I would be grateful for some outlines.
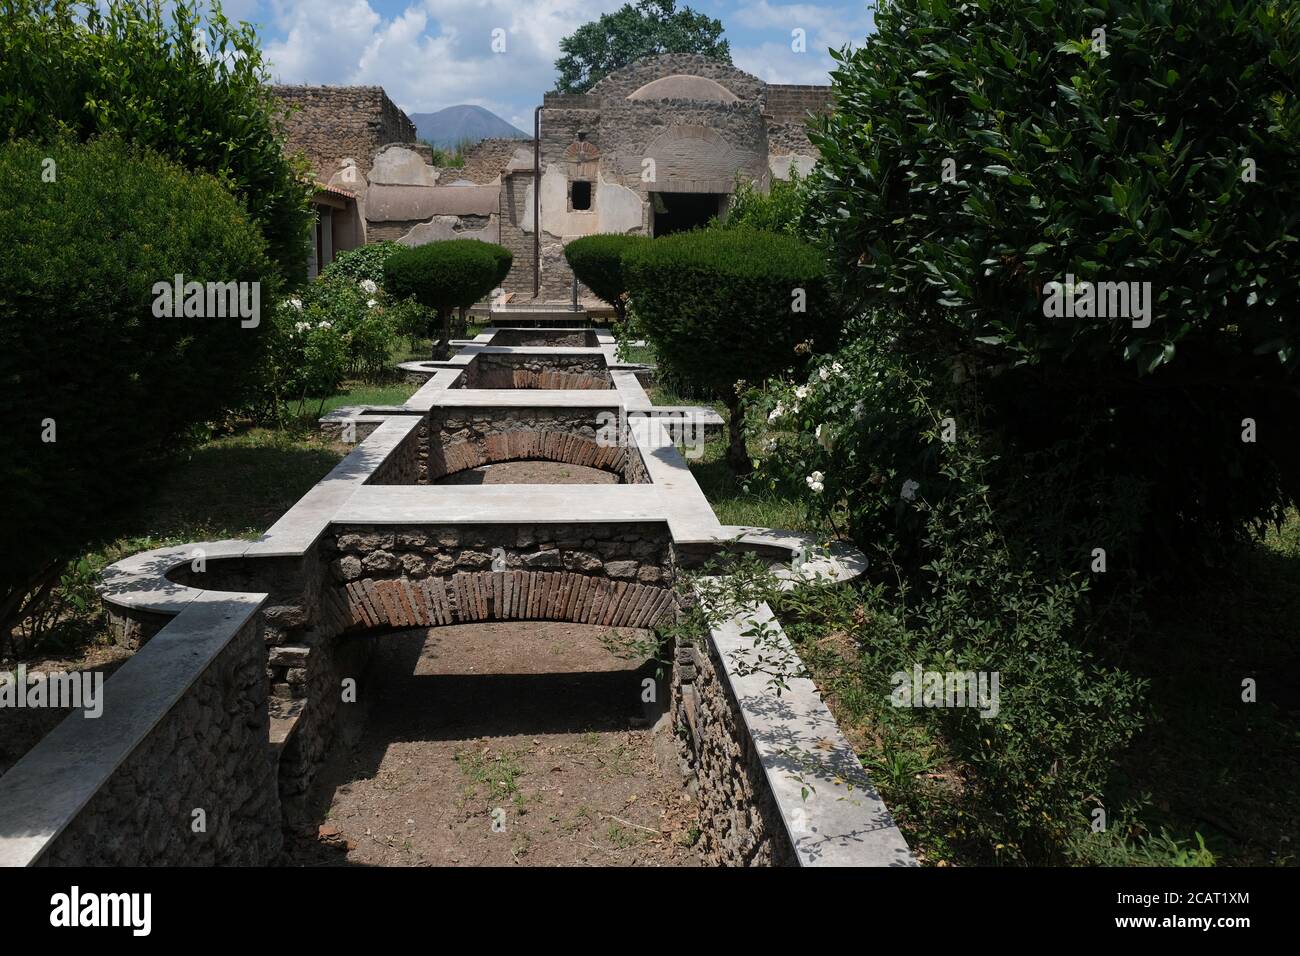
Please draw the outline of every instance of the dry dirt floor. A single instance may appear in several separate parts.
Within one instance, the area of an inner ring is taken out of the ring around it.
[[[654,675],[653,665],[636,667],[601,644],[602,628],[564,623],[513,622],[454,626],[366,637],[379,643],[362,693],[369,699],[364,724],[336,748],[313,788],[319,832],[298,838],[285,853],[287,865],[475,866],[564,865],[697,866],[695,809],[682,784],[670,731],[642,701],[643,679]]]
[[[455,485],[502,484],[617,484],[618,476],[610,472],[584,466],[544,460],[522,460],[487,465],[454,473],[437,480],[434,484]]]

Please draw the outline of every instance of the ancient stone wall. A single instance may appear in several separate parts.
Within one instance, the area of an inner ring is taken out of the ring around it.
[[[767,85],[764,94],[765,112],[774,123],[803,123],[810,112],[816,114],[830,112],[833,107],[833,95],[831,86],[813,85]]]
[[[382,146],[391,143],[415,143],[415,126],[378,86],[334,86],[282,85],[273,87],[273,92],[286,105],[294,107],[286,121],[288,152],[304,152],[318,178],[329,178],[340,159],[354,158],[361,173],[368,174],[374,153]]]
[[[353,629],[420,627],[490,620],[561,620],[615,627],[652,627],[671,614],[673,559],[666,525],[646,523],[619,524],[452,527],[336,527],[325,542],[332,578],[349,604]]]
[[[275,711],[294,723],[280,750],[278,765],[279,798],[284,825],[293,831],[311,827],[314,818],[308,800],[311,784],[344,727],[345,708],[364,704],[366,689],[362,681],[373,646],[367,641],[356,641],[341,637],[343,629],[351,623],[350,614],[337,589],[328,586],[322,590],[325,622],[300,636],[295,643],[270,648]],[[344,703],[344,680],[354,681],[357,689],[353,699]]]
[[[500,203],[500,243],[511,252],[513,257],[511,270],[503,284],[503,291],[521,296],[531,296],[532,292],[535,249],[534,233],[532,229],[525,230],[525,223],[531,221],[532,212],[531,191],[533,176],[531,170],[525,172],[519,172],[503,178]]]
[[[739,179],[762,180],[769,174],[768,118],[761,109],[768,87],[759,79],[725,63],[698,55],[670,55],[645,58],[603,79],[587,95],[546,95],[541,125],[542,179],[541,292],[545,299],[560,299],[571,293],[572,275],[563,254],[563,245],[574,237],[600,232],[645,233],[651,230],[651,192],[729,194]],[[802,102],[815,100],[814,88],[777,88],[776,101],[783,116]],[[588,211],[568,207],[568,188],[578,179],[593,182],[594,202]],[[662,80],[679,76],[703,77],[720,85],[719,97],[684,98],[700,85],[684,79]],[[811,153],[811,147],[794,129],[781,132],[783,152]],[[650,98],[627,99],[651,83]]]
[[[817,152],[808,135],[808,126],[801,122],[768,124],[768,144],[769,156],[776,155],[795,154],[816,156]]]
[[[618,101],[607,105],[601,112],[602,171],[606,179],[640,191],[701,192],[732,192],[738,176],[754,179],[762,178],[766,168],[767,130],[762,115],[749,104],[662,101],[654,102]],[[654,159],[654,182],[643,180],[644,159]]]
[[[594,329],[507,328],[499,330],[494,336],[492,342],[493,346],[516,347],[589,348],[595,348],[599,345]]]
[[[401,485],[424,484],[428,482],[427,461],[428,421],[427,416],[389,455],[374,471],[368,483],[382,485]]]
[[[537,355],[484,352],[475,357],[457,383],[457,387],[480,389],[594,389],[605,390],[613,388],[612,378],[602,355]]]
[[[172,574],[177,583],[217,590],[267,592],[268,599],[257,615],[265,648],[262,684],[269,689],[269,710],[276,749],[276,774],[271,785],[278,790],[278,811],[286,825],[294,829],[307,824],[311,816],[305,805],[307,792],[340,728],[341,684],[344,677],[361,678],[370,645],[340,644],[339,637],[353,621],[346,603],[329,583],[317,547],[298,557],[210,561],[202,573],[185,566]],[[418,439],[412,431],[377,469],[396,473],[418,461]]]
[[[732,866],[783,866],[796,864],[794,851],[734,695],[726,681],[718,679],[722,667],[706,637],[698,644],[680,640],[676,646],[671,688],[671,706],[684,768],[693,776],[701,826],[700,849],[707,863]]]
[[[465,165],[461,168],[447,168],[442,173],[442,179],[447,182],[462,179],[475,183],[486,184],[501,176],[517,150],[524,149],[531,155],[532,151],[532,139],[525,140],[496,138],[487,138],[475,143],[464,155]]]
[[[257,616],[247,622],[37,861],[44,865],[113,866],[152,865],[264,865],[274,860],[281,847],[281,817],[273,756],[268,740],[268,688],[264,670],[266,653]],[[200,819],[203,832],[195,832]]]
[[[587,95],[622,99],[646,84],[665,76],[679,74],[706,77],[725,87],[742,100],[754,101],[760,98],[766,85],[758,78],[722,61],[701,54],[669,54],[644,57],[604,78],[592,87]]]

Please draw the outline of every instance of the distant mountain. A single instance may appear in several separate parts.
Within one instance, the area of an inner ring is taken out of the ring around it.
[[[532,139],[529,135],[483,107],[465,104],[448,107],[433,113],[412,113],[408,116],[416,126],[417,138],[441,148],[450,148],[465,140],[472,142],[487,138]]]

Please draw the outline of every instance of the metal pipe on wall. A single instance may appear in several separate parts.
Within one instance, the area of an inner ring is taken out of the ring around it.
[[[540,218],[540,118],[543,107],[540,105],[535,108],[534,121],[534,178],[533,183],[534,197],[533,202],[534,224],[534,267],[533,296],[535,300],[539,297],[540,289],[540,233],[541,229]]]

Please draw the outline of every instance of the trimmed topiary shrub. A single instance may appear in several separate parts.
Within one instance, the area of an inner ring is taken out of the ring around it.
[[[513,254],[503,246],[492,243],[486,243],[490,252],[497,261],[497,272],[494,283],[494,289],[502,286],[508,276],[513,264]]]
[[[623,262],[631,304],[661,364],[671,375],[707,391],[730,409],[728,461],[738,474],[750,471],[751,463],[745,444],[739,382],[754,383],[803,363],[795,347],[809,342],[830,348],[836,326],[826,293],[825,263],[816,249],[791,237],[742,228],[731,230],[704,230],[676,234],[639,244],[627,250]]]
[[[107,133],[154,150],[191,170],[211,173],[244,203],[247,215],[259,226],[282,276],[294,284],[306,279],[306,250],[312,219],[307,166],[284,156],[283,105],[275,98],[253,25],[228,21],[216,3],[145,4],[134,0],[108,0],[97,4],[48,0],[16,0],[0,8],[0,131],[6,138],[70,136],[82,140]]]
[[[441,339],[434,351],[434,359],[445,358],[449,355],[452,310],[471,305],[491,293],[500,270],[499,257],[491,251],[492,245],[476,240],[447,240],[402,250],[389,257],[385,263],[384,288],[396,299],[411,298],[436,313],[441,329]]]
[[[626,318],[626,304],[624,296],[628,290],[622,262],[623,255],[628,251],[651,241],[648,237],[628,234],[599,234],[571,240],[564,248],[565,256],[576,277],[598,297],[613,307],[620,322]]]
[[[1221,563],[1246,530],[1276,519],[1300,496],[1300,320],[1291,291],[1300,286],[1300,258],[1294,251],[1300,188],[1300,105],[1294,94],[1300,46],[1300,8],[1271,0],[1117,0],[1075,5],[1006,0],[951,4],[898,0],[877,11],[878,31],[858,50],[841,54],[834,78],[836,109],[815,139],[823,158],[814,178],[814,218],[853,297],[907,316],[897,346],[904,355],[941,357],[977,392],[958,418],[991,429],[1010,477],[1026,475],[1025,491],[1055,507],[1020,510],[1044,548],[1060,548],[1065,534],[1076,567],[1094,547],[1106,547],[1111,569],[1141,567],[1144,576]],[[1123,514],[1128,529],[1099,541],[1088,530]]]
[[[40,592],[42,578],[106,530],[115,505],[142,495],[161,464],[180,449],[197,425],[218,419],[251,396],[262,355],[265,325],[276,299],[275,268],[267,256],[265,240],[224,186],[212,177],[192,174],[151,152],[107,139],[84,144],[11,142],[0,146],[0,178],[6,185],[0,221],[0,402],[8,422],[0,451],[0,499],[5,502],[6,539],[22,545],[0,549],[0,632],[21,614],[24,595]],[[236,310],[248,316],[213,317],[204,295],[203,317],[161,306],[179,273],[187,283],[248,283],[236,292]]]

